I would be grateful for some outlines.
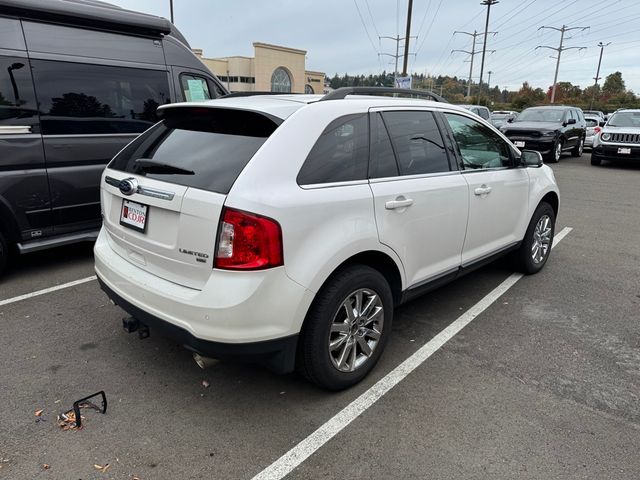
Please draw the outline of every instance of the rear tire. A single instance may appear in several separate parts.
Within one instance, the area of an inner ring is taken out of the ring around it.
[[[537,208],[532,217],[520,247],[514,254],[515,268],[525,274],[534,274],[540,271],[546,263],[550,254],[553,243],[553,239],[555,228],[555,214],[553,209],[549,203],[542,202]]]
[[[297,369],[304,377],[323,388],[330,390],[342,390],[358,383],[373,369],[384,349],[391,330],[393,315],[393,302],[392,293],[387,281],[379,271],[363,265],[353,265],[343,269],[330,278],[317,295],[307,315],[299,344]]]
[[[1,277],[7,265],[9,257],[9,253],[8,243],[0,230],[0,275]]]

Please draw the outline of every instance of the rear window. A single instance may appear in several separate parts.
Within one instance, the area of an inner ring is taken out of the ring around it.
[[[586,118],[586,123],[587,127],[593,127],[598,126],[599,122],[596,119]]]
[[[238,110],[202,108],[194,109],[166,109],[164,119],[148,130],[121,151],[110,163],[109,168],[186,186],[227,194],[235,181],[248,162],[271,134],[278,126],[277,121],[258,113]]]

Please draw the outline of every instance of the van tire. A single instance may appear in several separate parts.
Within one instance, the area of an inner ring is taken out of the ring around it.
[[[0,230],[0,275],[1,277],[7,265],[10,252],[9,251],[8,243],[3,234]]]
[[[379,271],[365,265],[350,265],[338,271],[328,280],[318,293],[307,315],[299,344],[297,369],[299,373],[322,388],[335,391],[347,388],[361,381],[374,367],[381,355],[391,332],[393,316],[393,299],[391,290],[386,279]],[[360,291],[361,309],[358,309],[356,299]],[[353,305],[350,317],[347,313],[348,309],[345,304]],[[340,347],[331,349],[330,342],[339,343]],[[377,341],[364,332],[379,335]],[[372,351],[367,355],[364,350],[368,345]],[[364,308],[370,301],[372,305],[368,311]],[[338,327],[345,328],[344,332],[333,329]],[[346,360],[340,367],[340,356]],[[356,316],[355,312],[360,312],[360,316]]]

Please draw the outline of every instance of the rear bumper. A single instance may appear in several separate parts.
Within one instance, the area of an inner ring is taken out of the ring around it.
[[[277,373],[288,373],[293,371],[295,364],[298,334],[276,339],[258,342],[234,344],[211,341],[198,338],[186,330],[149,313],[126,300],[105,284],[102,279],[98,278],[100,286],[110,299],[130,315],[154,331],[158,331],[164,336],[171,338],[186,348],[203,356],[226,360],[257,363],[261,363]]]
[[[201,290],[185,287],[166,280],[150,273],[122,258],[110,247],[107,232],[103,228],[94,247],[96,273],[103,289],[111,299],[132,316],[152,328],[156,328],[196,352],[216,358],[230,358],[276,356],[282,354],[288,369],[274,368],[279,371],[286,371],[293,367],[297,337],[308,309],[313,299],[313,293],[292,280],[287,276],[283,267],[251,272],[233,272],[212,269],[209,279]]]
[[[592,150],[592,157],[599,160],[604,161],[633,162],[640,162],[640,146],[631,147],[627,145],[606,145],[600,144]],[[620,148],[630,148],[630,153],[628,154],[618,153]]]

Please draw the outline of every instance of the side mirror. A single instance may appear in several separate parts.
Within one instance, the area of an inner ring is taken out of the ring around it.
[[[604,127],[606,123],[605,121],[600,121],[599,124],[600,127]]]
[[[569,118],[566,122],[567,125],[574,124],[578,123],[577,122],[575,118]]]
[[[541,153],[537,151],[529,150],[522,150],[522,154],[520,159],[521,165],[529,167],[538,168],[543,167],[543,159]]]

